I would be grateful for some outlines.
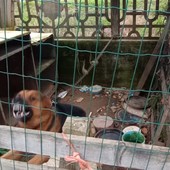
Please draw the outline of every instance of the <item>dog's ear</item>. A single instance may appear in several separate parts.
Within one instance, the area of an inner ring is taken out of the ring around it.
[[[46,108],[51,108],[52,107],[52,103],[51,99],[47,96],[46,95],[42,95],[42,99],[43,107]]]

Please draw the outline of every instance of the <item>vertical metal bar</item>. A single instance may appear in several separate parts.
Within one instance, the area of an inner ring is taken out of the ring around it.
[[[133,29],[132,27],[133,31],[136,31],[136,2],[137,4],[136,0],[134,0],[133,3],[133,17],[132,15],[133,19],[133,27],[132,25]]]
[[[97,31],[98,27],[98,23],[99,25],[98,18],[98,12],[99,14],[98,10],[99,12],[98,0],[95,0],[95,22],[96,26],[95,26]]]
[[[112,36],[118,36],[119,34],[119,26],[120,22],[119,24],[120,12],[119,14],[120,1],[118,0],[111,0],[111,28]]]
[[[0,27],[2,27],[3,29],[4,26],[10,28],[12,28],[13,30],[14,26],[14,4],[13,6],[14,2],[10,0],[5,0],[7,1],[0,1]],[[6,15],[6,21],[4,21],[4,15]],[[8,7],[8,11],[5,10],[5,7]]]

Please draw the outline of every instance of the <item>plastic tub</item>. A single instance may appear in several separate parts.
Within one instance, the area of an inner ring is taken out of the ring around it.
[[[127,126],[127,127],[123,129],[123,133],[125,133],[131,131],[141,132],[141,129],[137,126]]]
[[[117,129],[103,129],[99,131],[98,131],[95,136],[97,138],[109,139],[114,140],[122,140],[122,138],[123,132]]]
[[[126,142],[141,143],[145,143],[145,138],[143,134],[139,132],[134,131],[130,131],[125,133],[122,135],[122,141]]]

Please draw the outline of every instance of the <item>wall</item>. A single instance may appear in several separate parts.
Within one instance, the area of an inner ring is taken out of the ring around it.
[[[87,84],[85,85],[90,85],[94,79],[94,84],[99,84],[105,86],[110,87],[113,79],[113,87],[124,87],[128,88],[131,86],[131,82],[134,70],[137,63],[137,69],[135,74],[133,83],[132,87],[136,86],[147,62],[156,44],[157,40],[149,41],[147,40],[142,42],[135,40],[124,40],[120,43],[115,39],[108,47],[102,57],[100,58],[99,63],[94,70],[93,70],[85,77],[81,83],[82,85]],[[74,74],[76,79],[76,80],[82,76],[83,61],[85,61],[85,68],[88,69],[90,65],[90,57],[92,61],[99,53],[97,55],[96,51],[101,52],[107,42],[106,40],[101,41],[97,44],[94,40],[79,41],[77,45],[77,50],[76,48],[76,44],[74,40],[71,41],[65,40],[62,41],[59,41],[59,80],[66,83],[73,84],[73,80]],[[76,53],[79,49],[77,61],[75,63]],[[141,45],[141,51],[139,51]],[[75,69],[75,75],[74,73]],[[115,70],[116,67],[116,72]]]

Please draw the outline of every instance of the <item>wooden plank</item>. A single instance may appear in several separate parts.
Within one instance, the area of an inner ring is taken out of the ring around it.
[[[57,91],[57,89],[55,85],[56,84],[50,83],[49,84],[45,90],[44,89],[43,94],[45,94],[47,96],[51,98],[56,91]]]
[[[37,33],[31,32],[30,37],[31,35],[31,44],[35,45],[39,45],[40,43],[41,41],[41,43],[45,41],[54,35],[51,33]]]
[[[155,113],[151,112],[151,140],[155,139],[154,138],[155,131],[155,127],[153,123],[154,123],[154,114]]]
[[[169,109],[170,103],[170,96],[166,94],[163,94],[163,98],[165,103],[164,104],[164,111],[160,122],[156,131],[153,142],[156,143],[158,142],[159,138],[163,128],[164,124],[165,123],[167,118],[170,113],[170,107]],[[168,93],[167,89],[167,85],[166,84],[164,71],[162,67],[161,66],[160,73],[160,77],[162,81],[161,85],[162,87],[162,91],[166,93],[167,91]]]
[[[20,170],[43,170],[41,169],[46,170],[68,170],[63,168],[54,167],[43,165],[36,165],[28,164],[25,162],[17,161],[9,160],[1,158],[0,159],[0,170],[15,170],[13,169]]]
[[[165,26],[164,31],[162,31],[162,33],[158,41],[156,46],[153,51],[152,55],[149,60],[147,64],[146,65],[145,69],[139,81],[136,89],[141,90],[143,87],[153,67],[157,59],[157,56],[155,55],[159,55],[160,52],[159,51],[161,47],[165,40],[165,38],[167,35],[170,28],[170,17],[169,17]],[[140,92],[138,91],[133,94],[135,95],[139,95]]]
[[[24,50],[28,48],[30,48],[30,44],[26,44],[28,45],[24,45],[22,48],[22,46],[18,47],[7,48],[7,54],[5,51],[1,51],[0,54],[0,61],[1,61],[8,58],[9,57],[17,53],[22,52],[22,50]],[[5,53],[1,55],[1,52]]]
[[[166,134],[167,134],[166,138],[167,138],[166,142],[165,142],[167,147],[170,146],[170,126],[166,126]],[[169,29],[168,38],[168,55],[170,55],[170,31]],[[170,67],[167,73],[167,77],[168,75],[167,79],[167,81],[170,77]],[[167,118],[166,123],[169,123],[170,121],[170,113]],[[170,7],[170,0],[169,1],[169,9]],[[169,10],[170,12],[170,9]]]
[[[8,41],[15,40],[22,37],[23,35],[23,37],[28,35],[31,33],[27,31],[7,31],[1,30],[0,33],[0,44],[2,44]]]
[[[38,75],[46,69],[57,60],[53,59],[43,59],[36,69],[36,75]]]
[[[33,72],[28,75],[33,75],[38,76],[39,75],[49,67],[55,62],[55,59],[42,59],[40,64],[39,62],[37,66],[35,66],[35,73]]]
[[[166,170],[170,170],[170,155],[169,148],[150,145],[130,143],[111,140],[105,140],[88,137],[71,135],[71,140],[73,144],[76,151],[79,152],[82,157],[83,158],[91,162],[98,162],[104,164],[120,166],[135,168],[139,169],[158,170],[162,169]],[[70,148],[60,133],[47,132],[32,130],[25,129],[5,126],[0,126],[0,148],[6,148],[11,149],[11,146],[15,150],[23,151],[27,150],[28,152],[41,154],[48,155],[52,157],[63,157],[70,154]]]

